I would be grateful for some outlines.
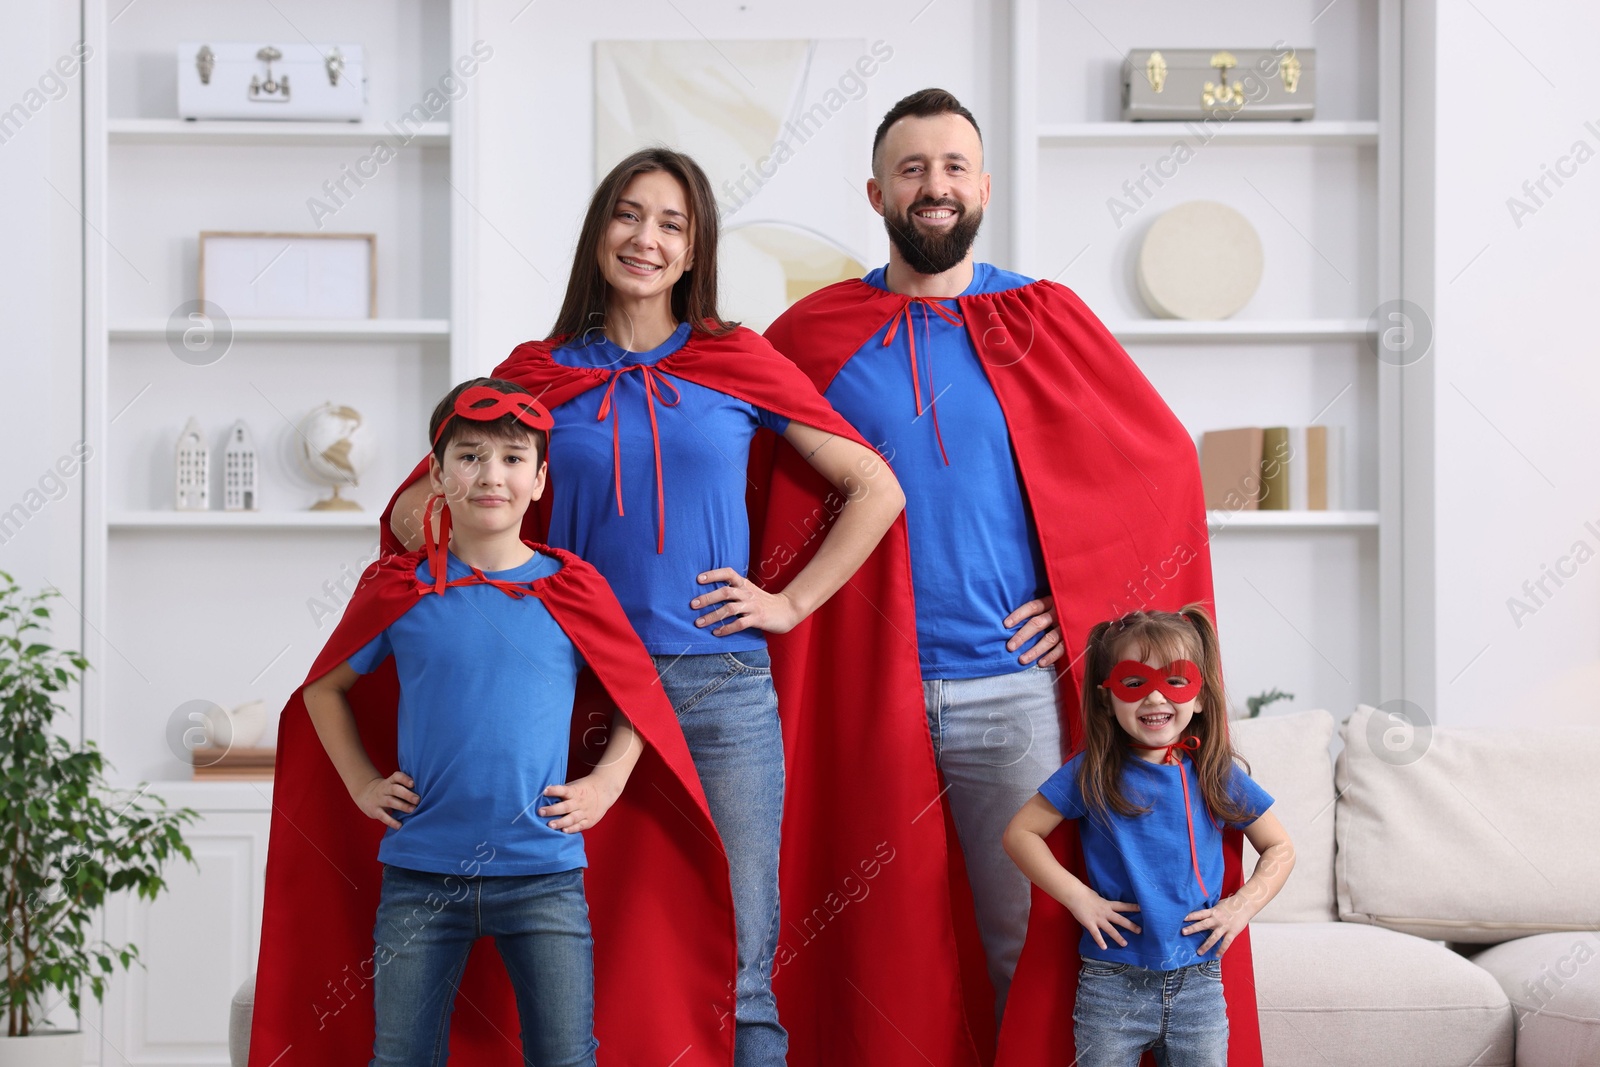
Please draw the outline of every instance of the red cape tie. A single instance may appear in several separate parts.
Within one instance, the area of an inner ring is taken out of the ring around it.
[[[1201,742],[1196,735],[1187,735],[1168,745],[1144,745],[1130,740],[1129,744],[1133,747],[1148,750],[1163,750],[1162,764],[1173,762],[1178,764],[1185,803],[1185,812],[1193,870],[1198,884],[1205,896],[1210,897],[1199,868],[1187,779],[1178,751],[1188,752],[1192,755],[1199,750]]]
[[[917,415],[921,416],[924,412],[915,344],[915,333],[911,309],[914,304],[923,307],[924,331],[928,335],[930,309],[952,325],[962,325],[963,321],[958,312],[947,309],[939,301],[947,298],[908,297],[900,310],[891,316],[889,327],[883,341],[883,346],[888,347],[893,341],[903,320],[907,329],[910,354],[910,361]],[[937,441],[944,464],[949,467],[949,462],[939,427],[936,406],[937,396],[934,385],[930,351],[929,360],[929,405]]]
[[[481,584],[491,585],[514,599],[520,599],[533,594],[529,582],[520,583],[490,578],[479,569],[471,566],[472,575],[447,581],[448,558],[447,551],[451,526],[451,515],[447,502],[441,510],[439,539],[435,544],[431,521],[424,521],[425,554],[433,580],[431,585],[418,581],[417,592],[420,597],[431,593],[442,595],[447,588]],[[423,514],[430,515],[434,500],[445,500],[441,494],[429,496]]]
[[[661,446],[656,411],[657,402],[667,407],[674,407],[682,400],[679,390],[663,373],[651,365],[636,364],[609,372],[609,380],[597,414],[597,421],[603,420],[609,415],[613,422],[613,457],[615,492],[619,517],[625,514],[623,506],[620,447],[620,415],[613,396],[616,385],[623,375],[638,370],[644,382],[653,441],[657,494],[658,555],[664,552],[664,486],[661,456]],[[665,398],[664,391],[670,391],[672,396],[670,401]]]

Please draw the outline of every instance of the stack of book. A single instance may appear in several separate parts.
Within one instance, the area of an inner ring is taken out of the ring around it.
[[[1201,465],[1207,508],[1214,510],[1340,510],[1344,504],[1343,436],[1341,427],[1315,425],[1299,427],[1248,427],[1204,432],[1201,444]]]

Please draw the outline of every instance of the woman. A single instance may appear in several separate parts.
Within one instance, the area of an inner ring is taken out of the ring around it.
[[[763,633],[787,633],[833,595],[864,561],[903,508],[904,496],[888,467],[836,416],[806,378],[755,333],[721,319],[717,311],[717,209],[709,181],[696,163],[680,153],[653,147],[628,156],[603,179],[588,207],[561,312],[547,340],[520,345],[494,375],[523,383],[552,410],[547,543],[574,551],[605,575],[650,653],[676,711],[727,855],[736,926],[735,1067],[784,1063],[787,1046],[770,981],[779,933],[778,861],[784,790],[783,738]],[[762,427],[781,435],[838,493],[837,515],[808,562],[782,590],[770,591],[750,580],[749,529],[745,498],[751,441]],[[414,484],[397,499],[394,516],[419,515],[428,490]]]

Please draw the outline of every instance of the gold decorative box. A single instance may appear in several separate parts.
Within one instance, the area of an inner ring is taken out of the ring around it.
[[[1195,120],[1199,119],[1302,120],[1314,117],[1315,49],[1294,49],[1281,43],[1270,48],[1237,50],[1181,49],[1143,49],[1131,51],[1123,67],[1122,116],[1124,120]]]

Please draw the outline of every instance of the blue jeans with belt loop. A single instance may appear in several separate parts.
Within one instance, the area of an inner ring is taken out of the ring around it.
[[[780,1023],[771,981],[779,934],[779,894],[778,867],[785,778],[783,739],[767,650],[653,657],[665,693],[674,708],[728,859],[735,916],[738,967],[735,986],[735,1067],[781,1067],[785,1064],[789,1037]]]
[[[992,984],[996,992],[996,1020],[1001,1017],[1012,976],[1026,935],[1031,902],[1031,884],[1003,850],[1002,835],[1010,820],[1063,761],[1055,668],[1033,666],[1003,675],[966,679],[924,679],[924,698],[936,759],[946,786],[962,850]]]
[[[1152,1050],[1159,1067],[1227,1067],[1228,1026],[1220,959],[1214,958],[1168,971],[1146,969],[1136,965],[1083,959],[1074,1011],[1074,1035],[1078,1067],[1135,1067],[1143,1051]]]

